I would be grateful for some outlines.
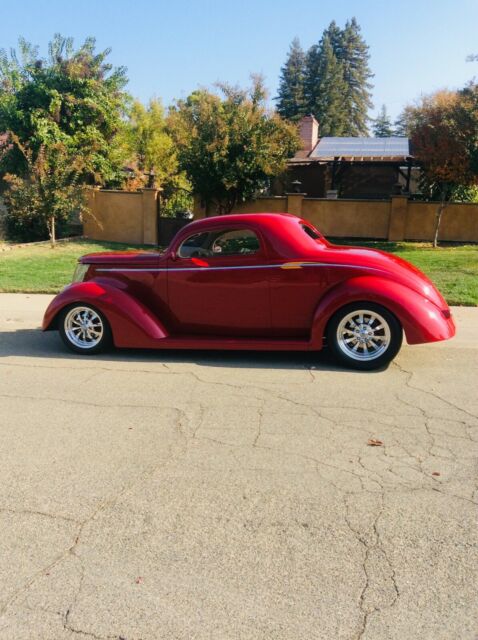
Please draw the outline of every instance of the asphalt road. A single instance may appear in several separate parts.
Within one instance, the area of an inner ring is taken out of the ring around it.
[[[78,638],[141,640],[323,640],[473,640],[478,637],[477,522],[476,460],[478,433],[478,309],[454,309],[459,335],[449,343],[403,348],[396,362],[383,372],[357,373],[336,369],[326,357],[307,354],[265,354],[119,351],[98,357],[84,358],[66,353],[56,333],[43,334],[37,329],[50,296],[0,295],[0,640],[58,640]],[[368,446],[369,439],[381,440],[383,446]]]

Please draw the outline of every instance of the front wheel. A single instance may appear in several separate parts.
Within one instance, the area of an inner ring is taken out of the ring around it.
[[[333,354],[338,361],[348,367],[360,370],[372,370],[382,367],[390,362],[396,355],[400,349],[402,342],[402,328],[395,316],[382,306],[371,303],[360,302],[348,305],[337,311],[329,322],[327,329],[327,337],[328,345]]]
[[[85,354],[96,354],[105,349],[111,345],[111,333],[109,325],[106,319],[100,311],[89,305],[83,304],[76,304],[68,307],[62,311],[58,322],[60,336],[67,347],[76,353]]]

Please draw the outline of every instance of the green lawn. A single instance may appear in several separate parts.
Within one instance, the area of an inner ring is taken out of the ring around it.
[[[133,249],[137,247],[105,242],[74,241],[60,244],[53,250],[47,244],[16,248],[10,251],[0,252],[0,292],[30,292],[55,293],[70,282],[78,257],[84,254],[97,251]],[[478,306],[478,245],[447,245],[434,250],[429,243],[398,243],[363,241],[348,241],[337,238],[336,243],[358,245],[381,249],[398,255],[414,264],[429,276],[436,284],[450,304],[455,305]]]
[[[76,241],[58,243],[55,248],[51,249],[48,243],[15,248],[8,251],[0,252],[0,292],[56,293],[63,287],[70,282],[78,259],[82,255],[94,252],[131,249],[138,249],[138,247],[115,243],[76,240]]]

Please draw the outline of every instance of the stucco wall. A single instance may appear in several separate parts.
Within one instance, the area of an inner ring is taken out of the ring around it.
[[[444,209],[440,226],[439,239],[445,241],[465,241],[478,242],[478,205],[465,203],[451,203]],[[433,236],[435,218],[438,203],[409,202],[405,230],[405,238],[412,240],[430,240]]]
[[[158,191],[154,189],[146,189],[136,192],[131,192],[93,189],[89,195],[89,212],[83,215],[83,227],[84,235],[92,239],[137,244],[158,244],[158,227],[157,223],[158,207]]]
[[[235,212],[244,213],[267,212],[272,213],[287,213],[287,196],[275,196],[273,197],[260,197],[254,200],[238,205],[234,209]],[[206,216],[206,211],[204,207],[201,203],[200,198],[196,196],[194,199],[194,219],[202,218]],[[216,215],[214,212],[209,215]]]
[[[388,200],[357,200],[308,198],[303,194],[294,193],[278,197],[263,197],[237,206],[234,211],[240,213],[260,212],[293,213],[309,220],[319,228],[326,236],[386,239],[395,241],[406,240],[418,240],[431,241],[433,237],[435,215],[438,203],[413,202],[402,196],[395,196]],[[158,244],[158,204],[159,190],[145,189],[140,192],[94,190],[90,191],[90,205],[91,215],[84,215],[84,234],[93,239],[106,240],[136,244]],[[448,205],[443,215],[439,239],[445,241],[478,242],[478,204],[453,203]],[[205,216],[205,211],[196,197],[195,206],[195,220]]]
[[[333,200],[304,198],[302,202],[302,216],[311,222],[326,236],[368,238],[388,238],[390,211],[390,202],[359,200]]]
[[[433,240],[435,215],[439,203],[416,202],[410,201],[404,196],[395,196],[387,200],[365,200],[308,198],[303,194],[289,194],[282,197],[263,197],[235,207],[234,212],[242,213],[257,212],[288,212],[309,219],[325,236],[388,239],[393,241],[408,240],[416,240],[429,241]],[[443,241],[478,242],[478,204],[450,203],[444,212],[440,228],[439,239]],[[195,209],[195,218],[204,217],[205,213],[198,203]]]

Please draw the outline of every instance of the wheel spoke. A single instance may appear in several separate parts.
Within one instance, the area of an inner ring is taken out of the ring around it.
[[[103,323],[101,317],[93,310],[87,307],[78,307],[73,309],[66,316],[64,322],[64,330],[67,338],[76,348],[89,349],[99,344],[103,337]]]
[[[337,328],[337,339],[338,345],[345,355],[355,360],[371,360],[377,358],[387,351],[390,345],[391,337],[391,331],[386,319],[379,314],[365,309],[352,312],[343,317]]]

